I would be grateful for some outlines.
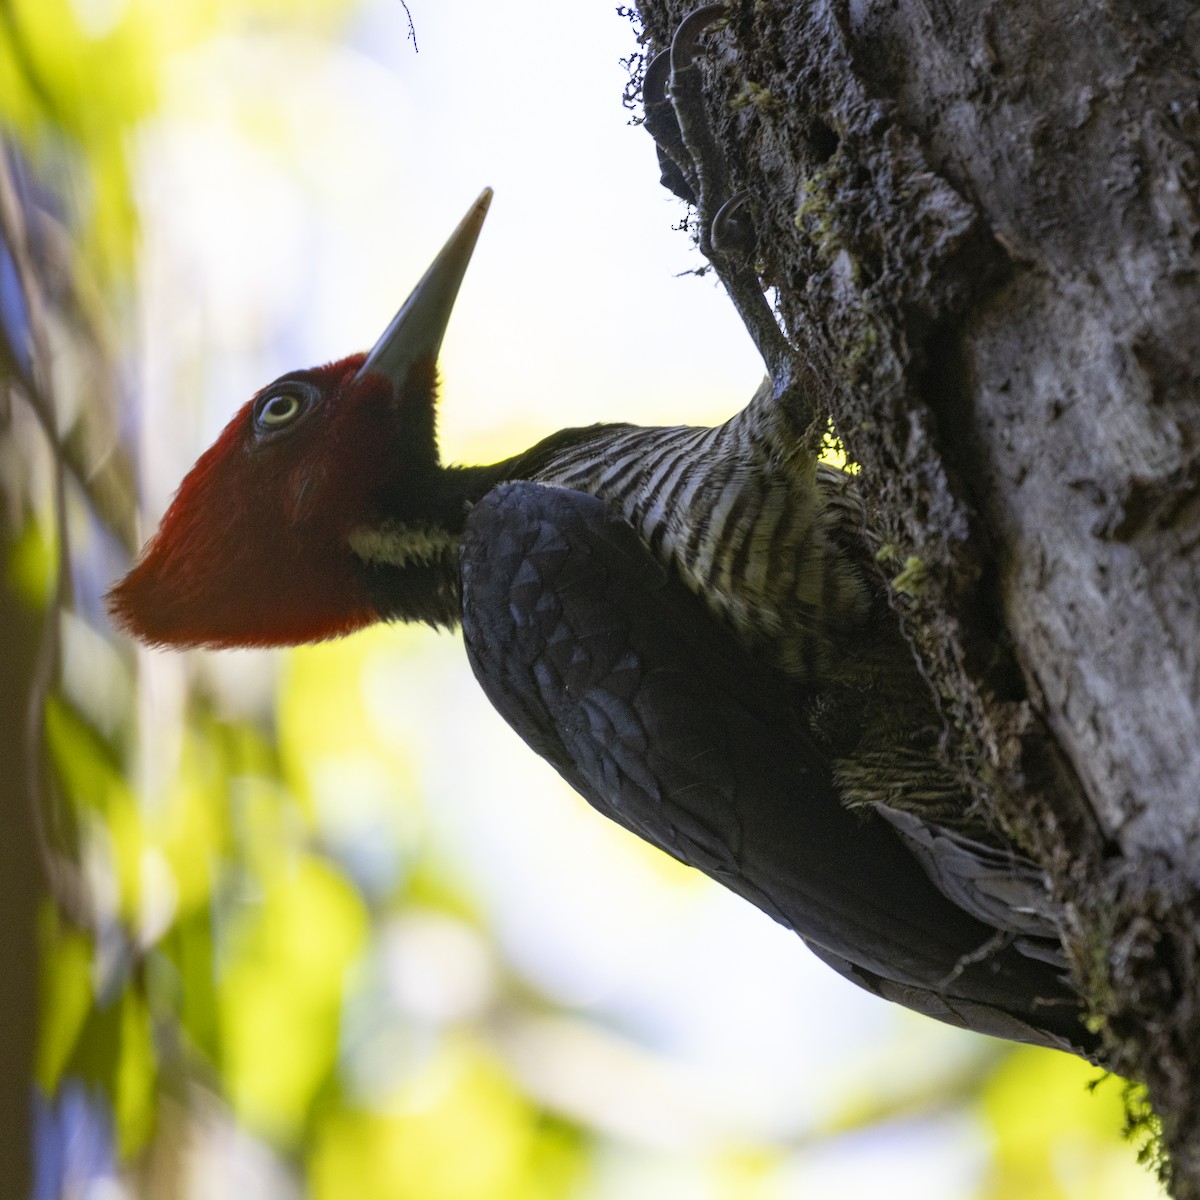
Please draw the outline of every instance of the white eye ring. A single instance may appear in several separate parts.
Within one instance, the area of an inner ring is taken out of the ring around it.
[[[299,415],[303,408],[300,398],[289,392],[284,392],[270,398],[263,406],[258,415],[259,424],[266,428],[275,428],[290,423]]]

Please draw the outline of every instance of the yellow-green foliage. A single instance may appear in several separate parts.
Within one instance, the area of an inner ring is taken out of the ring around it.
[[[979,1200],[1153,1200],[1164,1195],[1151,1174],[1137,1164],[1134,1152],[1113,1137],[1113,1130],[1123,1122],[1125,1108],[1123,1082],[1111,1077],[1094,1088],[1088,1087],[1102,1073],[1069,1056],[1025,1048],[1012,1054],[986,1084],[979,1102],[992,1133],[994,1149],[991,1164]]]
[[[64,156],[70,169],[71,194],[64,195],[84,259],[101,274],[126,273],[131,266],[138,233],[133,181],[138,126],[156,113],[163,76],[173,55],[197,43],[255,23],[281,22],[332,33],[354,7],[353,0],[198,0],[168,4],[155,0],[74,4],[67,0],[12,0],[0,31],[0,116],[6,136],[17,136],[33,159],[60,174]]]
[[[585,1160],[581,1136],[567,1124],[551,1119],[530,1102],[496,1057],[476,1038],[464,1035],[448,1038],[414,1075],[372,1108],[347,1107],[329,1119],[310,1148],[309,1169],[313,1200],[552,1200],[571,1195],[582,1177]]]

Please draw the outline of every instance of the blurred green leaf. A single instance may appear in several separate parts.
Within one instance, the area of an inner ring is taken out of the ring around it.
[[[114,807],[132,803],[132,795],[114,750],[72,707],[59,697],[51,695],[47,700],[45,718],[47,742],[62,786],[69,796],[84,809],[105,813]]]
[[[218,996],[212,914],[206,909],[198,909],[183,916],[173,924],[160,946],[161,953],[156,961],[159,972],[156,991],[162,1003],[177,1015],[180,1028],[188,1044],[198,1052],[210,1067],[215,1068],[220,1057]]]
[[[449,1038],[420,1074],[403,1086],[379,1112],[347,1109],[331,1113],[317,1131],[308,1168],[313,1200],[554,1200],[574,1194],[587,1161],[580,1132],[545,1115],[526,1099],[495,1057],[473,1038]]]
[[[8,567],[10,577],[18,594],[33,607],[43,608],[52,598],[56,572],[57,551],[54,544],[46,535],[46,531],[37,519],[29,519],[10,545]]]
[[[146,1144],[154,1128],[157,1066],[157,1057],[153,1043],[150,1012],[144,996],[136,989],[131,987],[124,990],[118,1007],[119,1019],[119,1052],[112,1086],[113,1104],[120,1153],[125,1156],[133,1155]]]
[[[46,738],[61,784],[81,816],[80,824],[90,848],[110,867],[117,889],[117,913],[132,929],[139,925],[146,833],[139,808],[112,748],[70,705],[53,695],[47,699],[45,720]]]
[[[263,878],[262,902],[243,907],[229,936],[230,950],[221,972],[218,1002],[224,1077],[231,1102],[246,1125],[284,1144],[293,1143],[303,1126],[312,1100],[333,1069],[337,1057],[341,1005],[347,970],[361,951],[366,932],[366,914],[359,896],[338,873],[316,856],[300,853]]]
[[[153,1130],[157,1077],[157,1057],[153,1043],[149,1008],[135,978],[106,1004],[90,1008],[66,1059],[60,1066],[60,1077],[73,1076],[102,1091],[112,1106],[119,1150],[122,1155],[133,1155],[145,1145]],[[84,995],[91,1001],[92,991],[89,979]],[[79,979],[71,979],[71,985],[78,990]]]
[[[1138,1165],[1131,1150],[1114,1135],[1124,1126],[1123,1083],[1114,1077],[1098,1087],[1089,1087],[1099,1076],[1099,1069],[1069,1055],[1022,1047],[1006,1058],[984,1087],[981,1104],[992,1133],[995,1148],[991,1169],[980,1200],[1157,1200],[1164,1195],[1154,1176]]]
[[[54,910],[48,905],[43,908],[40,921],[41,960],[40,1026],[35,1078],[38,1085],[47,1096],[52,1095],[75,1048],[91,1007],[93,994],[91,978],[92,956],[90,940],[81,933],[63,928]]]

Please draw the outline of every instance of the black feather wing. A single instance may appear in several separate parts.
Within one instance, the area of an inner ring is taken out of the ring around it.
[[[850,813],[839,801],[828,765],[798,715],[806,700],[792,679],[748,656],[735,635],[653,558],[633,529],[593,496],[532,483],[510,483],[489,492],[471,513],[462,546],[463,630],[472,668],[490,700],[524,740],[601,812],[683,862],[703,870],[803,937],[834,968],[873,992],[941,1019],[1001,1036],[1064,1048],[1087,1044],[1076,999],[1052,965],[1026,958],[997,930],[970,915],[937,890],[893,829],[874,814]]]

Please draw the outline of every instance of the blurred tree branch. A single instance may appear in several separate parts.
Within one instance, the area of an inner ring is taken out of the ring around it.
[[[5,968],[0,973],[0,1008],[5,1020],[5,1036],[0,1042],[0,1188],[6,1196],[23,1197],[32,1189],[32,1078],[37,1036],[39,961],[36,919],[46,880],[38,817],[42,754],[40,715],[55,657],[47,610],[37,610],[17,590],[12,559],[26,505],[13,480],[6,477],[5,513],[0,529],[3,572],[0,576],[0,732],[0,802],[3,806],[4,835],[0,840],[0,954]],[[1,365],[5,386],[0,434],[6,457],[18,453],[12,404],[28,402],[42,423],[50,416],[39,404],[33,366],[43,345],[25,229],[6,155],[0,155],[0,236],[19,283],[19,293],[6,296]]]

